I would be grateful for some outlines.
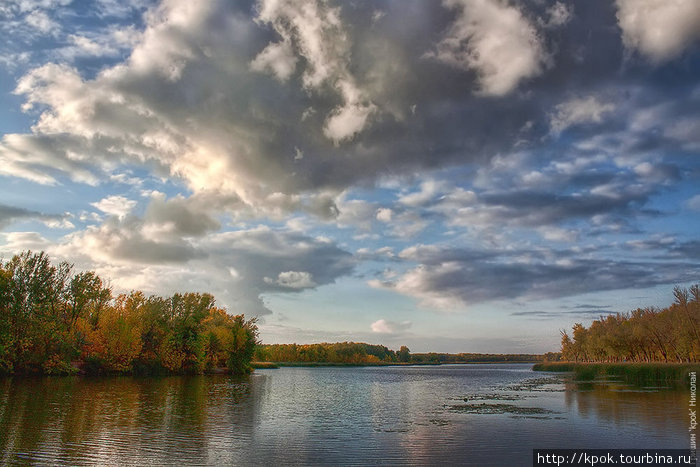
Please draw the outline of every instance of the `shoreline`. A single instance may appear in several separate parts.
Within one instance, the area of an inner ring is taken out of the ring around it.
[[[536,361],[496,361],[492,362],[389,362],[367,363],[322,362],[251,362],[252,369],[274,369],[284,367],[305,367],[309,368],[318,367],[379,367],[402,366],[432,366],[455,365],[474,365],[497,364],[534,364],[539,363]]]

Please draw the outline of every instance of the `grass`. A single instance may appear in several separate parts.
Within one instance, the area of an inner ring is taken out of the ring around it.
[[[533,365],[533,371],[568,372],[573,372],[577,381],[592,381],[596,379],[620,379],[626,383],[642,386],[654,385],[658,383],[671,384],[689,383],[691,371],[700,372],[700,364],[696,363],[586,363],[564,362],[544,362]]]
[[[251,362],[250,366],[254,369],[277,369],[280,367],[278,364],[271,362]]]

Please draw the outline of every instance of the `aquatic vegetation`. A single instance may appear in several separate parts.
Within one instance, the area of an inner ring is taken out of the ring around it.
[[[558,375],[553,375],[552,377],[532,378],[516,384],[504,387],[503,390],[512,391],[544,392],[563,392],[566,390],[560,385],[563,383],[564,379]]]
[[[525,396],[517,394],[508,394],[486,393],[477,393],[466,396],[462,399],[466,402],[484,400],[488,401],[492,400],[505,401],[512,401],[521,400],[525,399]]]
[[[533,370],[537,371],[560,372],[572,372],[576,381],[592,381],[611,380],[644,387],[686,385],[691,371],[700,372],[700,364],[647,363],[582,363],[560,362],[551,362],[533,365]]]
[[[538,407],[527,407],[510,404],[498,403],[493,404],[484,402],[484,403],[465,404],[453,405],[449,407],[449,411],[472,414],[497,414],[520,415],[530,416],[531,415],[544,415],[557,414],[558,412]]]

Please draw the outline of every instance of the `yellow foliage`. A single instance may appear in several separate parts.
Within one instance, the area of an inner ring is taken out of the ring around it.
[[[106,369],[117,371],[128,371],[133,361],[139,354],[142,346],[141,335],[141,323],[137,315],[120,306],[125,303],[117,300],[117,305],[106,310],[100,315],[95,343],[95,350],[97,354],[105,363]]]

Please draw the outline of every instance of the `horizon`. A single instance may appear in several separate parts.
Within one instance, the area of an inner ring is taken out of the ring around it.
[[[211,293],[229,313],[258,318],[262,343],[368,342],[396,349],[405,344],[414,353],[558,353],[561,330],[611,314],[673,303],[673,287],[700,283],[700,1],[593,0],[588,2],[472,0],[355,2],[274,0],[190,2],[183,0],[10,0],[0,7],[0,28],[6,38],[0,52],[0,259],[31,249],[74,264],[76,270],[95,270],[118,293],[134,289],[163,296],[186,291]]]

